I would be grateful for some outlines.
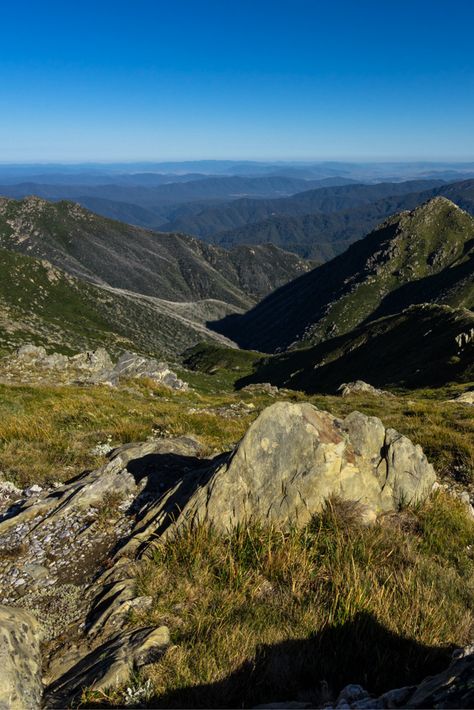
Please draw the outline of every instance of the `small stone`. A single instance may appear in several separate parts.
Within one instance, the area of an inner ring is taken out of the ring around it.
[[[30,488],[25,489],[24,494],[28,497],[30,497],[38,495],[43,491],[42,487],[36,484],[33,485],[29,487]]]

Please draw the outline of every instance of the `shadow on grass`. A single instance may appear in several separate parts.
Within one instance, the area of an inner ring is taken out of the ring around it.
[[[306,639],[285,641],[274,645],[263,645],[258,648],[255,658],[245,663],[235,672],[215,683],[180,688],[152,700],[148,707],[155,708],[244,708],[272,702],[306,701],[317,707],[335,698],[341,689],[349,683],[357,683],[376,696],[390,689],[416,684],[428,675],[436,674],[448,665],[452,649],[429,647],[398,635],[380,625],[373,615],[363,612],[344,624],[327,628]]]

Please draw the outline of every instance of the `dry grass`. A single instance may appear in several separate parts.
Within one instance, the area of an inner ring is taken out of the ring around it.
[[[240,527],[228,535],[220,535],[207,526],[181,531],[176,539],[164,541],[144,566],[139,581],[139,593],[154,596],[153,611],[134,618],[135,623],[167,624],[171,628],[173,644],[162,660],[150,666],[141,680],[152,679],[154,693],[151,707],[237,707],[304,696],[319,701],[326,682],[334,695],[345,683],[360,682],[374,692],[415,681],[446,663],[447,652],[440,650],[468,642],[474,628],[473,553],[467,548],[474,540],[474,524],[461,505],[440,494],[432,502],[409,512],[411,533],[398,529],[391,520],[372,528],[361,527],[348,507],[332,503],[303,530],[286,532],[263,526]]]
[[[204,454],[230,447],[243,435],[250,421],[250,416],[237,419],[225,419],[212,414],[187,411],[207,407],[210,399],[193,392],[186,394],[171,393],[141,381],[127,388],[111,389],[107,387],[47,386],[0,386],[0,469],[9,480],[22,487],[35,483],[49,483],[68,479],[82,470],[95,468],[105,460],[93,452],[97,444],[109,441],[113,447],[133,441],[141,441],[153,436],[175,436],[197,434],[204,447]],[[212,398],[212,406],[219,406],[226,401],[226,396]]]
[[[242,527],[225,537],[206,527],[181,532],[177,539],[162,542],[153,559],[143,565],[137,591],[154,597],[152,612],[133,618],[132,623],[169,624],[174,642],[162,660],[133,680],[138,692],[148,677],[152,682],[152,707],[235,707],[300,696],[323,702],[327,685],[333,694],[347,682],[359,682],[373,692],[412,682],[446,664],[446,647],[465,643],[472,637],[474,604],[473,523],[466,518],[463,506],[440,494],[427,505],[384,518],[376,528],[360,528],[352,508],[333,503],[304,530],[284,533],[269,527]],[[210,376],[194,375],[194,392],[174,393],[141,381],[120,388],[64,386],[0,386],[0,470],[18,485],[64,480],[105,460],[92,452],[97,443],[110,442],[112,446],[153,436],[194,435],[204,444],[203,454],[227,449],[237,442],[260,411],[276,400],[270,396],[221,390]],[[308,400],[340,417],[355,409],[375,416],[422,445],[439,473],[472,484],[474,467],[474,420],[470,407],[445,402],[451,391],[401,393],[396,398],[308,396],[298,392],[282,393],[279,399]],[[226,419],[221,411],[242,400],[255,406],[254,411]],[[85,693],[84,703],[119,704],[125,697],[118,692],[98,697]],[[104,509],[104,519],[113,514],[116,501]]]
[[[59,387],[0,385],[0,472],[20,486],[66,480],[82,470],[93,468],[103,462],[103,458],[94,454],[93,449],[99,443],[109,441],[113,446],[154,436],[196,435],[204,446],[203,454],[208,454],[230,448],[239,440],[258,413],[276,400],[268,395],[244,393],[222,390],[211,376],[192,373],[195,390],[185,393],[173,393],[146,381],[130,383],[122,388],[63,386]],[[341,417],[355,409],[381,418],[387,426],[392,426],[422,446],[439,473],[465,483],[474,482],[474,419],[470,406],[445,402],[449,395],[447,391],[423,391],[404,394],[392,399],[358,395],[345,399],[329,396],[308,396],[298,392],[283,393],[278,399],[306,400]],[[238,417],[224,418],[219,410],[241,401],[254,403],[255,409]]]

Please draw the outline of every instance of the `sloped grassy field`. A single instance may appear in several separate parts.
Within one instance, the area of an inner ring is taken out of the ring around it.
[[[151,610],[130,617],[130,625],[168,624],[173,642],[164,657],[135,676],[129,687],[105,694],[84,690],[83,705],[123,705],[128,694],[133,693],[151,707],[248,707],[258,703],[302,697],[318,702],[333,696],[347,682],[359,682],[373,693],[411,683],[444,666],[452,646],[466,644],[474,633],[474,524],[462,504],[442,491],[426,504],[385,516],[375,528],[360,527],[354,508],[334,500],[306,529],[284,533],[271,527],[255,526],[220,535],[205,527],[183,532],[177,539],[164,541],[138,568],[137,592],[154,597]],[[233,391],[233,381],[242,375],[247,365],[242,362],[218,369],[214,375],[194,372],[178,373],[194,387],[187,393],[173,393],[146,381],[125,383],[118,389],[105,387],[0,385],[0,471],[19,486],[64,480],[103,463],[104,458],[92,452],[97,443],[116,445],[153,436],[194,435],[203,443],[205,455],[231,448],[262,409],[276,399],[266,394]],[[340,416],[355,409],[377,416],[421,445],[444,480],[471,486],[474,480],[474,419],[471,407],[444,401],[469,386],[455,385],[438,390],[420,390],[397,394],[395,398],[307,396],[299,392],[282,392],[277,398],[309,401]]]

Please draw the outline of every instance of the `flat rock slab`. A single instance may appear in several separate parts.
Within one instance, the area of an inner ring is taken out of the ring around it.
[[[116,635],[81,659],[48,688],[45,697],[45,705],[49,708],[63,708],[79,697],[84,687],[93,690],[104,690],[119,687],[128,682],[132,672],[149,663],[157,660],[164,652],[169,644],[169,630],[165,625],[157,628],[143,628]]]

